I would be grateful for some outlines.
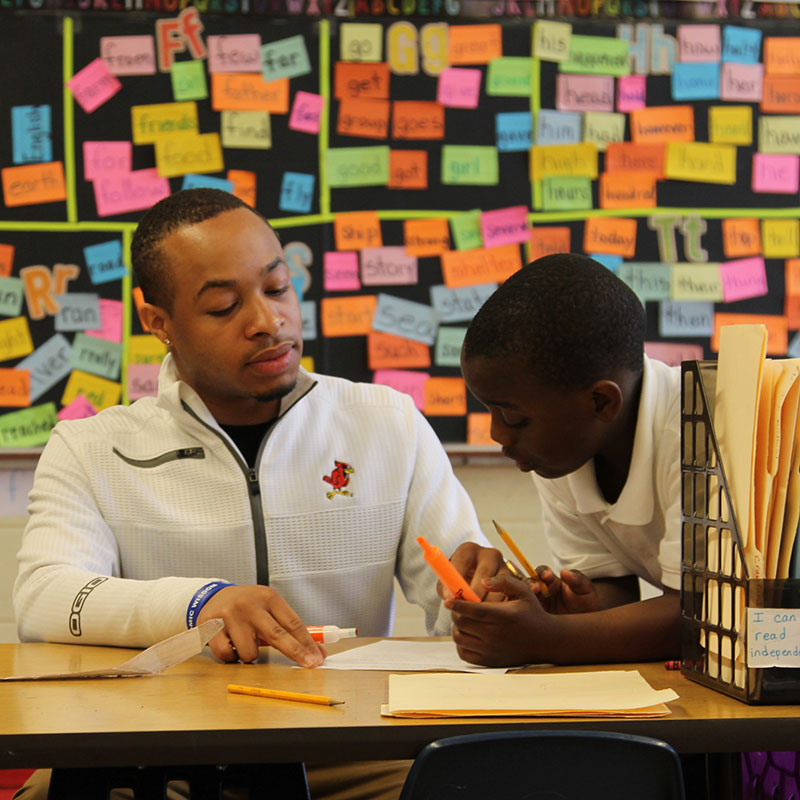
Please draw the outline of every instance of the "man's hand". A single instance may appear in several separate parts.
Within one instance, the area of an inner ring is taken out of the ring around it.
[[[561,614],[566,613],[581,613],[600,610],[604,607],[598,594],[595,584],[579,570],[561,570],[560,577],[548,566],[538,566],[536,570],[541,580],[548,586],[549,596],[545,598],[541,593],[541,585],[535,581],[529,581],[532,592],[538,595],[543,607],[551,613]]]
[[[317,667],[324,661],[325,650],[313,641],[299,616],[275,590],[267,586],[251,585],[247,586],[230,586],[220,590],[207,601],[197,618],[197,625],[211,618],[222,618],[226,628],[215,636],[209,644],[215,656],[224,662],[240,661],[249,662],[258,659],[258,644],[270,645],[300,665],[306,667]]]
[[[481,600],[502,600],[502,595],[490,593],[485,584],[486,580],[493,578],[497,574],[507,572],[502,555],[497,549],[484,547],[472,542],[465,542],[459,546],[450,558],[451,563],[467,581]],[[437,588],[439,595],[446,599],[453,597],[439,581]]]

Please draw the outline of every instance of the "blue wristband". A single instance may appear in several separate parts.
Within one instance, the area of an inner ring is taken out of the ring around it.
[[[193,596],[187,609],[186,618],[187,629],[196,628],[196,621],[200,612],[208,600],[215,594],[222,589],[235,585],[227,582],[216,581],[216,582],[209,583],[199,589]]]

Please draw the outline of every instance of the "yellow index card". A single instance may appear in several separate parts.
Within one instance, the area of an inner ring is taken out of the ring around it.
[[[532,181],[537,181],[546,176],[582,176],[594,179],[598,177],[598,149],[594,143],[583,143],[564,145],[535,145],[531,148],[530,169]]]
[[[33,352],[33,345],[27,317],[19,317],[0,321],[0,362],[22,357],[28,355]]]
[[[246,111],[224,110],[221,113],[221,121],[220,125],[222,146],[228,148],[259,149],[270,149],[272,145],[270,112],[264,111]]]
[[[670,179],[709,183],[728,184],[732,185],[736,183],[736,147],[732,145],[697,142],[668,142],[665,166],[665,176]]]
[[[678,301],[700,301],[723,302],[722,280],[718,263],[674,263],[671,269],[671,278],[670,299]]]
[[[95,408],[99,411],[119,403],[121,392],[121,384],[78,370],[73,370],[67,382],[61,401],[62,406],[66,406],[73,401],[78,394],[84,395]]]
[[[765,219],[761,221],[762,235],[762,247],[764,258],[793,258],[800,255],[800,221],[793,219]]]
[[[541,60],[558,62],[569,61],[572,27],[569,23],[540,20],[534,24],[533,41],[533,56]]]
[[[709,141],[713,143],[723,143],[737,145],[751,145],[753,141],[752,110],[751,106],[711,106],[709,110]]]
[[[133,335],[129,337],[128,352],[129,364],[145,364],[162,363],[167,351],[163,343],[153,335]]]
[[[153,143],[162,137],[182,134],[196,133],[199,129],[198,124],[197,105],[195,101],[134,106],[131,108],[132,130],[133,144]]]
[[[210,173],[222,171],[224,166],[220,136],[216,132],[206,134],[195,134],[179,135],[162,138],[155,142],[156,167],[161,177],[171,177],[193,173]]]
[[[763,153],[782,154],[800,154],[800,115],[781,116],[763,115],[759,117],[758,140],[758,151]]]

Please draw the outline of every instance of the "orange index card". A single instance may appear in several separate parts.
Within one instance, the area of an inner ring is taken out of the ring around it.
[[[341,100],[346,99],[389,99],[390,72],[388,63],[352,62],[340,62],[335,63],[334,72],[334,97]]]
[[[66,200],[66,193],[63,162],[40,163],[4,168],[1,171],[5,205],[11,207],[61,201]]]
[[[15,249],[13,245],[7,244],[0,244],[0,277],[6,277],[10,276],[13,266],[14,253]]]
[[[793,258],[785,260],[785,294],[788,296],[800,296],[800,258]],[[798,329],[793,326],[792,329]]]
[[[636,219],[626,218],[598,218],[587,219],[585,223],[584,240],[584,252],[617,255],[627,258],[633,258],[635,254],[637,227]]]
[[[449,54],[449,65],[461,65],[488,64],[491,59],[502,57],[502,28],[499,24],[476,25],[448,25]]]
[[[427,151],[407,150],[394,150],[390,151],[390,174],[388,186],[391,189],[426,189],[428,185]]]
[[[663,179],[666,148],[665,143],[610,142],[607,147],[605,157],[605,168],[607,172],[629,171],[654,173],[657,179]]]
[[[241,200],[254,208],[256,207],[256,176],[255,172],[245,170],[229,169],[226,175],[227,179],[233,183],[233,189],[232,193]]]
[[[764,37],[763,57],[766,75],[800,75],[800,37]]]
[[[0,368],[0,406],[11,407],[25,407],[30,406],[30,370],[9,368]]]
[[[482,248],[460,251],[448,251],[441,254],[442,271],[445,284],[450,288],[454,288],[494,282],[501,283],[522,267],[519,245],[511,244],[495,248]]]
[[[289,109],[289,78],[281,78],[267,83],[260,74],[244,73],[211,73],[212,108],[216,111],[236,110],[266,111],[277,114],[287,114]]]
[[[320,314],[322,332],[325,337],[366,336],[370,333],[372,321],[377,304],[377,295],[365,295],[363,296],[327,297],[321,299]]]
[[[334,219],[334,226],[336,246],[336,250],[359,250],[369,247],[382,247],[382,237],[379,218],[376,211],[368,211],[366,212],[348,212],[337,214]]]
[[[430,347],[424,343],[377,331],[370,331],[367,338],[368,366],[371,371],[387,368],[394,369],[425,368],[431,365]]]
[[[789,295],[787,294],[784,299],[784,315],[787,320],[787,325],[790,330],[796,330],[800,329],[800,295]]]
[[[674,141],[690,142],[695,140],[693,106],[678,105],[676,106],[659,106],[636,109],[630,112],[630,127],[632,141],[636,143],[654,143]]]
[[[474,445],[496,445],[490,434],[491,424],[491,414],[484,412],[467,413],[467,443]]]
[[[763,324],[768,330],[767,355],[786,355],[788,346],[788,325],[786,316],[730,313],[714,313],[714,331],[710,344],[711,350],[718,353],[720,328],[726,325],[744,324],[749,325]]]
[[[337,133],[341,135],[367,138],[384,139],[388,136],[390,104],[388,100],[373,99],[355,100],[346,99],[340,101],[337,122]]]
[[[644,208],[656,206],[656,178],[654,173],[642,172],[624,171],[622,172],[605,172],[600,175],[599,186],[599,204],[601,208],[615,209],[620,208]]]
[[[397,139],[434,140],[443,139],[445,132],[445,123],[444,106],[437,102],[431,101],[413,101],[395,100],[393,106],[392,138]]]
[[[761,242],[761,232],[759,220],[752,218],[731,218],[722,220],[723,251],[726,258],[733,258],[756,255],[760,255],[762,251]]]
[[[404,239],[406,251],[409,255],[415,255],[419,257],[440,255],[450,249],[450,238],[448,221],[445,217],[438,219],[428,219],[408,220],[404,221]]]
[[[795,114],[800,111],[800,76],[770,75],[764,75],[760,111],[770,113]]]
[[[569,227],[563,226],[539,226],[533,225],[529,246],[530,260],[535,260],[546,255],[571,252],[570,231]]]
[[[463,378],[451,377],[432,377],[425,382],[424,391],[424,407],[423,411],[426,416],[463,416],[467,413],[466,392],[466,386]]]

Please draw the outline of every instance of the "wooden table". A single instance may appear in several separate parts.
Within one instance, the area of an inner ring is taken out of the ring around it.
[[[753,750],[800,750],[800,709],[795,706],[750,706],[687,680],[679,672],[666,670],[662,663],[615,665],[601,668],[638,670],[655,689],[674,688],[681,698],[668,704],[672,712],[667,718],[642,720],[525,718],[512,719],[408,720],[381,718],[379,710],[387,695],[388,672],[301,670],[280,662],[264,647],[261,663],[224,665],[204,653],[156,677],[71,681],[0,683],[0,768],[253,763],[297,761],[330,761],[413,758],[428,742],[441,737],[497,729],[553,728],[615,731],[663,738],[681,752],[733,752]],[[129,658],[132,651],[98,647],[30,643],[0,646],[0,675],[23,674],[109,667]],[[258,685],[344,698],[346,705],[330,707],[228,694],[227,683]],[[369,641],[361,639],[330,646],[332,652]],[[568,671],[590,669],[583,666],[545,670]]]

